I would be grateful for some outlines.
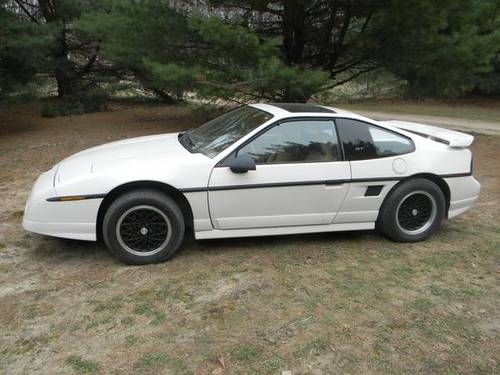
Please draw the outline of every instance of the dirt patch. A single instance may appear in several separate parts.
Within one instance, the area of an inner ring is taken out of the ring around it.
[[[406,372],[497,373],[500,347],[498,332],[500,253],[500,168],[500,137],[478,135],[473,146],[476,176],[482,184],[482,196],[473,211],[445,224],[439,233],[425,243],[399,244],[388,241],[373,232],[359,232],[209,241],[188,241],[172,262],[142,267],[125,267],[110,256],[103,244],[56,239],[23,232],[20,225],[21,213],[35,177],[66,156],[91,146],[123,138],[182,130],[196,125],[203,121],[186,107],[126,106],[115,105],[110,112],[43,120],[33,105],[0,114],[0,252],[0,373],[213,373],[280,373],[286,369],[298,373],[365,373]]]

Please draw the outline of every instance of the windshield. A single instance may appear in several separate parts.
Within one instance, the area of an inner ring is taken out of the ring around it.
[[[197,128],[185,133],[189,140],[191,151],[203,153],[209,157],[213,157],[247,134],[274,117],[268,113],[250,106],[244,106],[229,112]]]

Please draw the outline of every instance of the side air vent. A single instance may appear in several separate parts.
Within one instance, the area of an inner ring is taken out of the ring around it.
[[[382,185],[371,185],[373,186],[368,186],[365,192],[365,195],[363,196],[379,196],[384,186]]]

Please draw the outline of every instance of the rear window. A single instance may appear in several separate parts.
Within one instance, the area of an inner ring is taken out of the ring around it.
[[[360,121],[349,119],[337,119],[336,122],[339,134],[342,141],[345,156],[347,160],[364,160],[395,156],[413,152],[414,148],[413,142],[408,138],[391,131]]]

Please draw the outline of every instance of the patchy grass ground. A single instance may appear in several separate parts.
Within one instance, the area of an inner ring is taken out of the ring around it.
[[[41,119],[32,107],[19,108],[15,113],[0,113],[0,248],[0,371],[7,374],[26,373],[118,373],[273,374],[289,369],[294,373],[499,373],[500,349],[500,168],[500,137],[478,136],[474,146],[476,175],[483,185],[481,199],[473,210],[445,225],[430,241],[416,244],[395,244],[372,232],[324,234],[195,242],[190,240],[172,261],[157,265],[130,268],[115,261],[101,244],[56,239],[23,232],[20,225],[24,203],[36,176],[67,155],[90,146],[121,138],[179,130],[195,126],[202,120],[184,107],[139,106],[115,107],[109,112],[67,118]]]

